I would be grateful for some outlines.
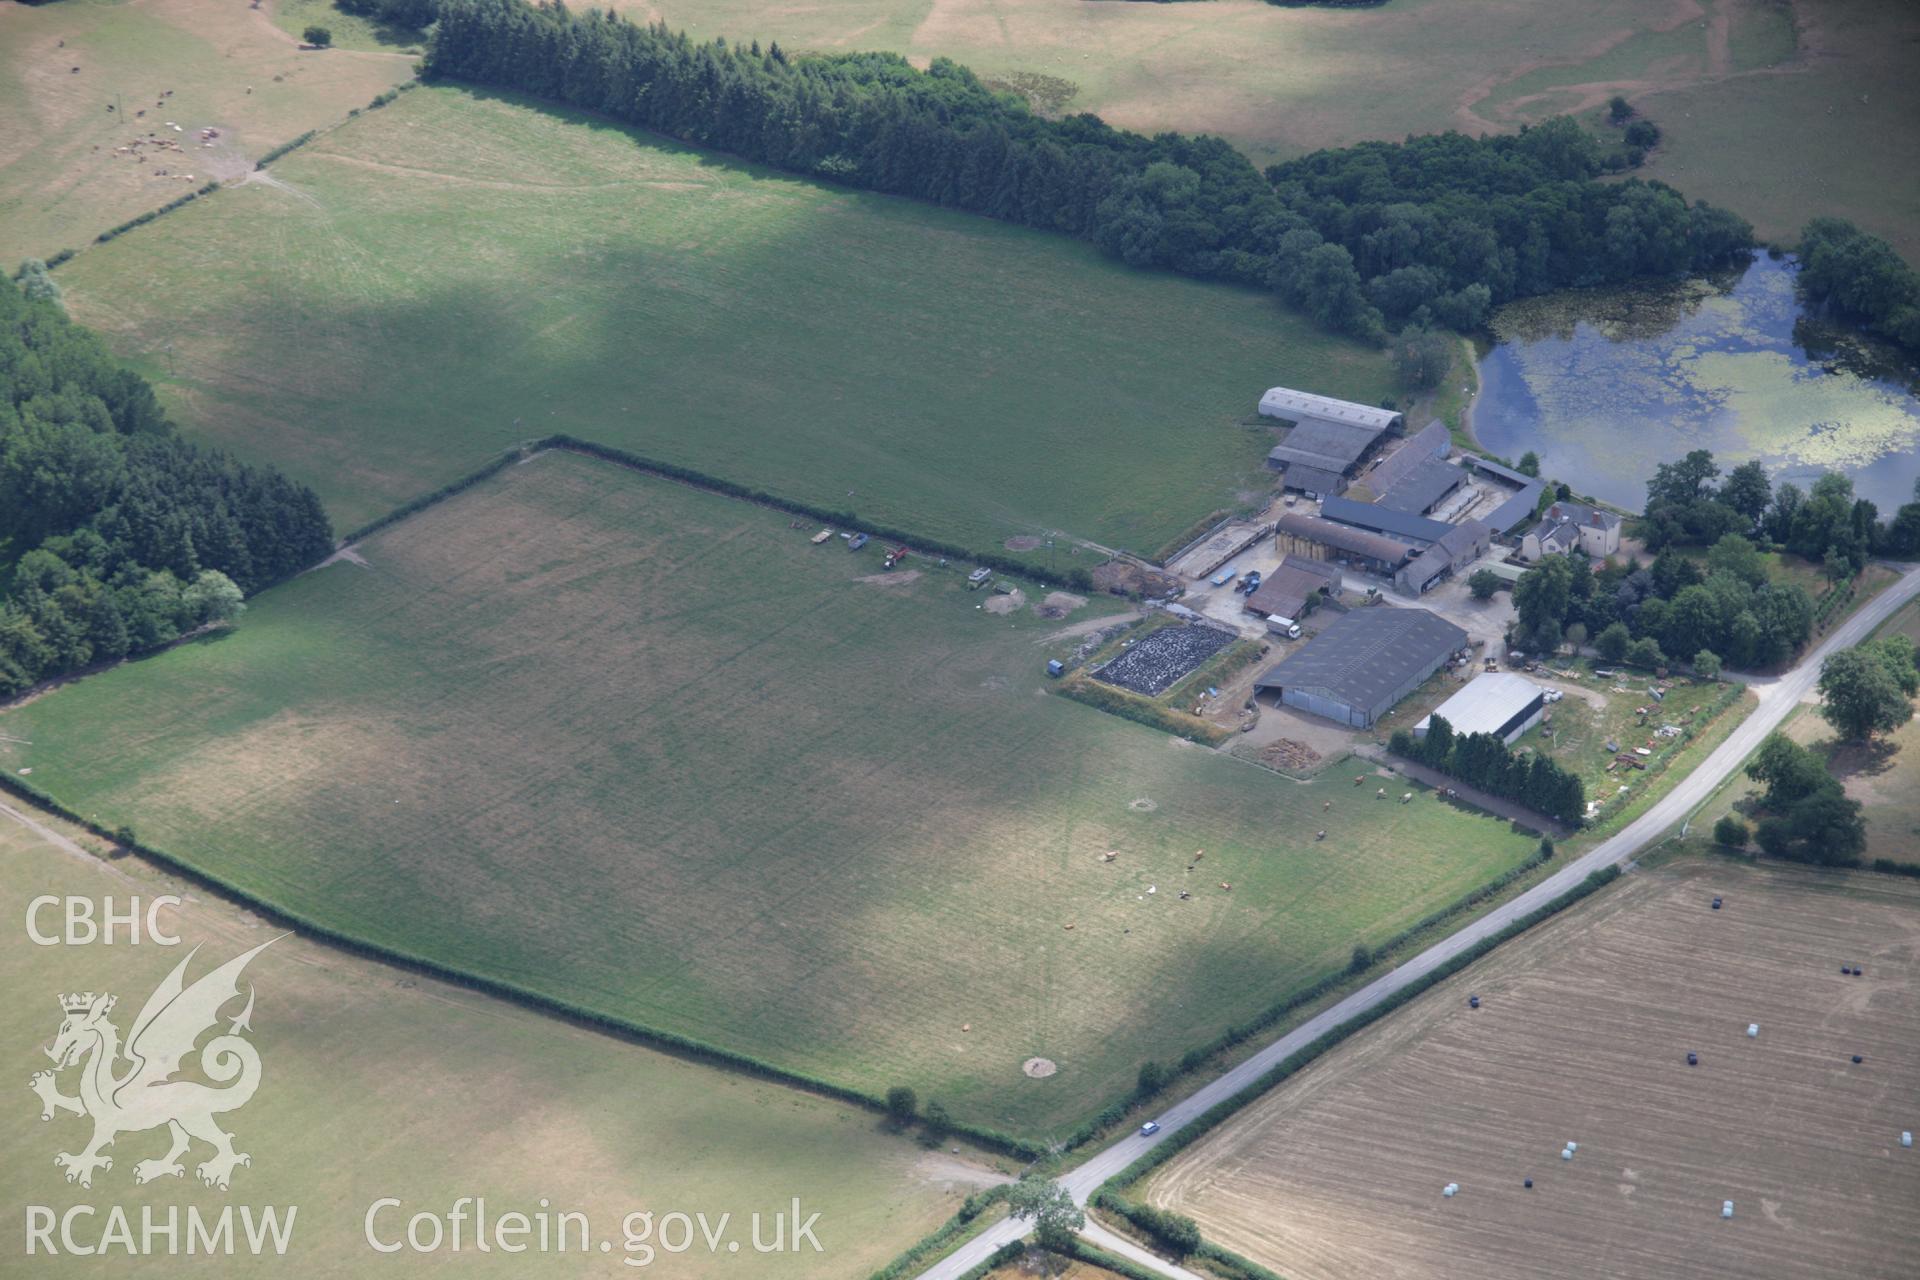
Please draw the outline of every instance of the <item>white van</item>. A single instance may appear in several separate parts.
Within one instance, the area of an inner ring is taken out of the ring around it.
[[[1283,636],[1289,639],[1300,639],[1302,632],[1300,625],[1292,619],[1278,615],[1269,615],[1266,620],[1267,631],[1271,634]]]

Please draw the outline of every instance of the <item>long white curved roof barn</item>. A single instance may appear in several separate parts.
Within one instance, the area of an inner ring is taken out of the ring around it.
[[[1259,408],[1260,414],[1296,422],[1307,418],[1366,427],[1380,432],[1390,429],[1402,422],[1402,415],[1395,411],[1281,387],[1273,387],[1261,397]]]

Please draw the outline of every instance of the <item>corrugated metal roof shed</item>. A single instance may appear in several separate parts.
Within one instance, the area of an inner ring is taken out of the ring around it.
[[[1451,437],[1444,423],[1436,420],[1412,435],[1396,450],[1372,468],[1364,482],[1377,493],[1389,491],[1404,475],[1422,461],[1444,459],[1451,446]]]
[[[1338,566],[1326,561],[1289,554],[1284,556],[1281,563],[1283,567],[1300,570],[1317,575],[1325,579],[1330,587],[1337,589],[1343,584],[1343,576]]]
[[[1451,531],[1455,526],[1419,515],[1391,510],[1374,503],[1364,503],[1342,497],[1332,497],[1323,501],[1320,514],[1325,519],[1422,544],[1437,542]]]
[[[1424,459],[1405,469],[1392,487],[1378,493],[1376,504],[1391,510],[1422,515],[1467,481],[1468,475],[1464,470],[1443,461]]]
[[[1410,683],[1430,672],[1467,643],[1467,631],[1424,609],[1375,607],[1360,609],[1340,617],[1309,642],[1257,678],[1256,689],[1292,688],[1310,691],[1365,712],[1369,722],[1385,712]]]
[[[1336,471],[1315,467],[1302,463],[1286,465],[1283,481],[1284,487],[1306,493],[1321,496],[1339,496],[1345,492],[1347,483],[1343,475]]]
[[[1282,387],[1273,387],[1264,394],[1259,403],[1259,412],[1264,415],[1297,422],[1310,418],[1368,427],[1376,434],[1404,425],[1404,417],[1395,411]]]
[[[1305,465],[1345,473],[1364,455],[1381,433],[1377,428],[1306,418],[1293,428],[1282,442],[1270,452],[1269,459],[1292,465]]]
[[[1416,736],[1423,736],[1430,726],[1432,714],[1445,718],[1456,734],[1496,733],[1543,696],[1544,688],[1520,675],[1505,671],[1479,675],[1420,721],[1415,730]]]
[[[1308,597],[1328,585],[1327,579],[1317,574],[1283,564],[1263,579],[1260,586],[1247,601],[1246,608],[1262,615],[1278,615],[1298,619]]]
[[[1497,533],[1506,533],[1516,526],[1532,517],[1536,509],[1541,495],[1545,490],[1545,480],[1531,479],[1515,495],[1484,517],[1485,522]]]
[[[1469,454],[1463,458],[1469,467],[1487,472],[1514,485],[1523,486],[1538,482],[1539,478],[1529,476],[1494,460],[1477,455]]]

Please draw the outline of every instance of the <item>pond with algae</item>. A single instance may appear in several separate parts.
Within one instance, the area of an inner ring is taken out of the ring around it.
[[[1655,466],[1699,447],[1712,450],[1723,471],[1751,458],[1763,461],[1776,483],[1790,480],[1805,489],[1824,471],[1842,471],[1886,513],[1909,499],[1920,476],[1920,404],[1912,371],[1811,320],[1796,294],[1792,260],[1759,256],[1739,274],[1655,286],[1566,292],[1507,305],[1493,317],[1497,343],[1480,363],[1481,391],[1473,411],[1473,431],[1486,451],[1515,460],[1530,449],[1541,458],[1542,472],[1600,499],[1638,511]]]

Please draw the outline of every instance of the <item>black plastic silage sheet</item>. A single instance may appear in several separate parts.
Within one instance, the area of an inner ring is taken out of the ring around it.
[[[1137,643],[1093,673],[1094,679],[1147,696],[1158,696],[1232,642],[1234,636],[1213,627],[1198,625],[1183,625],[1163,628]]]

